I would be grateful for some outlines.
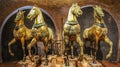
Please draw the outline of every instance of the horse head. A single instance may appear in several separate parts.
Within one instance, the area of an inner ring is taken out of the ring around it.
[[[104,16],[104,15],[103,11],[101,7],[96,5],[94,8],[93,6],[94,10],[94,16],[98,18],[98,19],[102,19]]]
[[[40,11],[40,10],[36,5],[34,6],[33,7],[30,11],[27,16],[27,18],[31,20],[38,16]]]
[[[22,19],[24,19],[24,15],[25,11],[19,10],[18,11],[18,12],[14,21],[15,22],[17,22],[21,20]]]
[[[76,3],[77,4],[72,4],[72,7],[71,5],[70,9],[73,15],[77,16],[82,15],[83,12],[82,11],[80,8],[80,6]]]

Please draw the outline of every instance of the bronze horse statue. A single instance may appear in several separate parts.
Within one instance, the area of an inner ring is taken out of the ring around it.
[[[25,45],[25,40],[27,40],[31,39],[32,35],[31,34],[30,28],[29,30],[24,24],[24,12],[26,11],[18,11],[18,12],[14,21],[16,24],[15,29],[14,27],[13,34],[14,38],[8,43],[8,48],[10,55],[14,56],[14,54],[11,50],[11,45],[13,45],[16,41],[20,40],[22,45],[23,53],[23,61],[25,61],[25,56],[26,58],[24,43]]]
[[[108,45],[109,43],[110,48],[109,52],[106,57],[106,59],[110,58],[110,57],[112,53],[112,48],[113,44],[111,40],[109,39],[107,35],[108,33],[108,29],[105,23],[104,24],[103,16],[104,18],[104,14],[101,7],[96,5],[94,8],[93,6],[94,10],[94,22],[93,26],[89,27],[91,28],[86,28],[83,33],[84,44],[85,43],[87,42],[85,41],[90,41],[90,47],[93,48],[93,46],[97,46],[94,48],[96,49],[94,53],[93,63],[94,62],[95,64],[96,57],[96,53],[98,49],[98,45],[100,41],[103,41],[107,43]],[[91,54],[92,56],[92,52],[91,50]]]
[[[65,47],[65,55],[66,53],[68,57],[68,55],[67,50],[70,48],[67,47],[70,42],[71,44],[70,43],[71,49],[71,58],[75,57],[74,56],[73,53],[73,49],[74,43],[72,42],[76,41],[80,46],[81,51],[80,49],[81,53],[80,51],[80,58],[83,58],[83,43],[80,37],[80,26],[78,22],[76,16],[77,18],[80,14],[81,16],[83,12],[82,11],[80,8],[80,5],[79,7],[77,3],[75,4],[73,4],[70,8],[68,13],[68,17],[67,20],[64,25],[63,28],[62,36],[64,41]]]
[[[48,60],[47,56],[48,50],[48,41],[53,47],[53,35],[54,37],[52,29],[46,26],[48,25],[45,23],[43,15],[41,10],[35,5],[34,7],[33,5],[33,7],[30,11],[27,16],[27,18],[31,20],[35,19],[34,22],[33,26],[31,30],[32,30],[32,33],[33,37],[31,41],[28,45],[27,47],[28,49],[29,57],[32,57],[31,52],[31,47],[33,47],[36,43],[38,41],[42,41],[44,45],[45,48],[44,48],[46,55],[45,65],[48,65]]]

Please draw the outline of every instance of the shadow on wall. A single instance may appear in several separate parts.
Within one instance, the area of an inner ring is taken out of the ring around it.
[[[112,55],[110,59],[110,61],[116,61],[117,60],[118,46],[118,28],[116,23],[114,19],[107,11],[103,10],[104,14],[105,14],[104,19],[106,26],[107,24],[108,30],[108,36],[113,42],[113,51]],[[82,8],[83,14],[82,16],[78,17],[78,21],[81,27],[81,33],[80,31],[81,37],[82,38],[83,31],[87,28],[92,26],[94,22],[93,11],[93,10],[92,6],[87,6]],[[109,49],[109,45],[104,42],[101,41],[99,45],[99,49],[97,53],[97,59],[101,59],[105,60],[106,54],[108,53]],[[89,42],[87,42],[86,46],[88,47],[85,49],[85,53],[90,54],[89,50],[90,51],[89,45],[90,47]]]
[[[13,37],[13,30],[15,26],[15,24],[14,20],[16,16],[16,14],[18,10],[19,9],[19,10],[23,10],[26,11],[25,14],[25,18],[24,22],[25,20],[25,25],[30,29],[31,29],[34,22],[35,21],[31,21],[26,18],[26,17],[28,13],[32,7],[33,6],[26,6],[16,9],[13,13],[12,13],[5,19],[5,23],[4,21],[1,29],[1,33],[0,37],[1,35],[1,40],[2,54],[2,61],[5,62],[12,61],[21,60],[23,55],[21,54],[23,54],[22,51],[21,42],[19,42],[19,41],[12,45],[11,48],[12,52],[14,52],[15,56],[14,57],[10,56],[9,52],[8,51],[8,44]],[[48,26],[48,27],[52,28],[55,34],[56,34],[56,27],[52,18],[51,17],[45,10],[41,9],[43,13],[43,16],[45,21]],[[28,41],[28,42],[24,44],[26,45],[30,42]]]

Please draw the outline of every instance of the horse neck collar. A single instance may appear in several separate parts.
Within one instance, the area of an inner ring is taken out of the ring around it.
[[[66,23],[70,25],[74,25],[78,24],[78,21],[67,21]]]
[[[43,23],[33,24],[33,28],[37,28],[37,29],[41,27],[42,26],[46,25],[45,22]]]
[[[106,28],[107,27],[105,23],[100,23],[96,22],[95,25],[100,26],[98,27]]]
[[[21,25],[17,25],[15,26],[15,30],[17,30],[23,27],[24,25],[25,24]]]

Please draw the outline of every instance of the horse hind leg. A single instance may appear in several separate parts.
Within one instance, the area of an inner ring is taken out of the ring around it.
[[[79,60],[82,61],[83,59],[83,41],[81,39],[79,34],[75,37],[77,37],[77,42],[79,43],[80,47],[80,56]]]
[[[16,42],[16,39],[15,38],[11,40],[8,44],[8,49],[11,56],[14,56],[14,52],[13,54],[11,50],[11,45]]]
[[[26,55],[25,52],[25,48],[24,43],[25,45],[25,40],[23,36],[21,39],[21,40],[23,52],[23,63],[25,60]]]
[[[95,46],[95,50],[94,54],[93,63],[96,63],[96,56],[98,49],[98,45],[99,41],[96,37]]]
[[[33,38],[30,43],[29,43],[27,47],[28,51],[28,53],[30,60],[32,58],[31,49],[31,47],[33,47],[37,41],[36,38]],[[31,60],[31,61],[32,61],[33,60]]]
[[[52,49],[52,55],[56,54],[58,52],[56,51],[55,50],[55,45],[53,43],[53,39],[50,39],[49,41],[51,49]]]
[[[62,38],[64,39],[65,48],[64,53],[66,56],[67,57],[65,61],[65,65],[68,66],[69,66],[69,62],[68,53],[69,48],[68,50],[69,38],[70,37],[62,35],[66,38]]]
[[[104,39],[104,40],[108,45],[109,43],[110,48],[109,52],[106,57],[106,59],[110,58],[110,57],[112,53],[113,42],[106,36]]]
[[[73,40],[71,43],[71,58],[74,58],[73,49],[74,45],[73,44]]]
[[[45,54],[46,53],[45,57],[46,61],[45,59],[45,64],[43,65],[47,66],[48,64],[48,39],[47,36],[43,42],[44,44],[45,49],[44,47]]]
[[[93,54],[93,48],[94,42],[90,42],[90,55],[92,58]]]

